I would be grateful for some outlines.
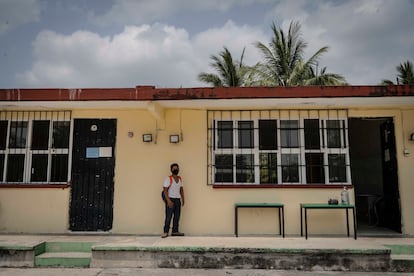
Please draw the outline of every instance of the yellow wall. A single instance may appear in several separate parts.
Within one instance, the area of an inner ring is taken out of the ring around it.
[[[397,140],[398,167],[399,171],[399,179],[401,203],[402,215],[403,233],[414,235],[414,215],[412,211],[414,208],[414,202],[413,198],[414,194],[414,141],[409,141],[409,137],[414,131],[414,109],[410,110],[405,110],[400,113],[403,115],[401,125],[403,124],[403,128],[400,134],[401,139]],[[403,154],[405,149],[409,154]],[[396,129],[401,129],[396,126]]]
[[[32,233],[60,233],[64,232],[68,229],[69,219],[69,214],[68,210],[69,202],[69,189],[51,189],[47,188],[43,189],[30,188],[26,189],[11,188],[0,189],[0,232],[13,233],[23,232]]]
[[[332,197],[340,198],[341,188],[325,189],[287,188],[263,189],[215,189],[207,184],[207,112],[200,110],[165,110],[165,123],[157,123],[153,116],[146,110],[125,109],[121,110],[74,110],[72,114],[73,118],[117,118],[116,166],[115,171],[113,233],[143,234],[158,235],[163,231],[164,207],[160,197],[162,182],[169,173],[169,165],[173,162],[179,163],[185,188],[186,204],[183,209],[180,230],[191,235],[232,235],[234,231],[234,202],[279,202],[285,204],[286,235],[300,235],[300,220],[299,203],[304,202],[325,202]],[[59,233],[68,230],[70,189],[13,189],[0,189],[0,232]],[[389,109],[385,110],[361,110],[349,110],[349,117],[393,117],[395,122],[403,227],[403,234],[414,234],[414,221],[412,213],[414,202],[410,199],[414,194],[414,186],[411,181],[414,177],[414,142],[408,140],[408,134],[414,132],[414,110]],[[240,210],[239,234],[277,234],[276,210]],[[312,234],[325,233],[342,234],[346,233],[344,210],[326,211],[312,210],[310,214],[309,230]],[[177,144],[169,144],[169,134],[182,134],[183,141]],[[152,133],[157,142],[147,143],[142,142],[143,133]],[[404,147],[412,153],[408,156],[403,155]],[[353,190],[350,190],[351,202],[354,202]],[[133,138],[128,137],[128,132],[134,132]]]

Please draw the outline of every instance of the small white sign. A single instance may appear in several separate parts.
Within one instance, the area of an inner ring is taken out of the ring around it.
[[[112,157],[112,147],[99,147],[99,157]]]

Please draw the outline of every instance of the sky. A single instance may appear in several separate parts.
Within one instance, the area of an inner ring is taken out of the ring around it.
[[[414,63],[414,0],[0,0],[0,88],[75,88],[134,87],[138,85],[153,85],[159,88],[192,87],[203,87],[208,85],[199,81],[197,77],[200,72],[215,72],[210,68],[211,55],[216,55],[227,46],[235,59],[239,59],[245,47],[244,63],[252,66],[263,59],[255,45],[258,41],[268,45],[272,37],[271,27],[273,23],[286,31],[293,20],[301,24],[301,36],[307,43],[305,59],[322,47],[329,46],[329,51],[319,60],[319,67],[327,67],[327,72],[342,74],[350,85],[377,85],[384,79],[395,81],[397,75],[396,66],[408,60]]]

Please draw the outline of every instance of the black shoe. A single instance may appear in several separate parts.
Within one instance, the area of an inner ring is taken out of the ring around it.
[[[172,231],[171,236],[184,236],[184,233],[178,232],[173,232]]]

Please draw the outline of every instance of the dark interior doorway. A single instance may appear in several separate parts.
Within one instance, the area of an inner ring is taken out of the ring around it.
[[[349,118],[349,125],[350,158],[352,181],[355,191],[355,201],[357,212],[357,222],[359,234],[368,235],[394,234],[401,233],[401,215],[397,168],[394,124],[392,118]]]

